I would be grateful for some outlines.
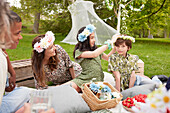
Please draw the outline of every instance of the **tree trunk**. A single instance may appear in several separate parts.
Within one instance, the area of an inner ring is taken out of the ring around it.
[[[145,29],[143,27],[143,39],[145,36]]]
[[[167,33],[165,28],[164,31],[164,38],[167,38]]]
[[[39,25],[40,17],[40,13],[35,12],[37,13],[35,13],[34,22],[33,29],[34,33],[39,33]]]
[[[153,36],[150,32],[150,29],[148,29],[148,38],[153,38]]]
[[[139,38],[141,38],[141,34],[142,36],[141,31],[141,30],[139,28]]]
[[[119,4],[119,7],[117,19],[118,19],[117,24],[117,33],[120,33],[120,29],[121,17],[121,6]],[[118,2],[121,3],[121,0]]]

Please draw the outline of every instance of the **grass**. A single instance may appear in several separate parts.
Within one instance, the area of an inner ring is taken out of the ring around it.
[[[136,41],[133,45],[132,49],[128,52],[132,54],[138,55],[141,60],[143,60],[144,64],[144,73],[145,75],[150,77],[154,75],[163,75],[170,76],[170,70],[169,72],[170,62],[170,39],[152,39],[138,38],[140,39],[136,39]],[[32,42],[33,38],[37,36],[39,34],[30,34],[24,33],[22,34],[23,38],[22,41],[21,39],[17,48],[18,49],[11,50],[7,50],[8,53],[11,61],[31,58],[32,46]],[[56,34],[55,36],[56,36],[55,44],[58,44],[62,46],[67,52],[73,61],[74,61],[73,56],[74,45],[71,45],[64,43],[59,42],[66,38],[60,34]],[[102,61],[102,66],[104,71],[107,71],[108,62],[103,60]],[[105,53],[109,53],[109,50],[106,50]]]

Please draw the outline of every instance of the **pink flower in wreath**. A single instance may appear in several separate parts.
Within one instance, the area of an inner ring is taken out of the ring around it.
[[[55,38],[53,33],[51,32],[53,31],[47,31],[45,35],[46,40],[47,38],[48,43],[52,44],[54,42]]]
[[[34,44],[34,50],[35,50],[39,53],[41,53],[43,51],[43,47],[42,49],[40,42],[39,44],[38,42]]]

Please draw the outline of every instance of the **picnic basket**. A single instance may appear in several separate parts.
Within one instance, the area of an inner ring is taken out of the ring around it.
[[[95,95],[94,94],[90,89],[90,87],[89,89],[90,83],[86,83],[82,85],[84,86],[82,89],[82,93],[83,91],[82,97],[86,102],[92,111],[94,111],[102,109],[106,109],[113,108],[120,102],[123,97],[121,93],[120,96],[120,98],[116,98],[107,100],[101,100]],[[103,82],[103,84],[108,86],[111,90],[111,92],[117,92],[119,93],[114,87],[107,82]],[[96,81],[95,83],[97,83]]]

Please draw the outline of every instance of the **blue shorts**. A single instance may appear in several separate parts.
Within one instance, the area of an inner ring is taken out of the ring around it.
[[[151,84],[154,83],[151,79],[147,78],[137,75],[136,76],[136,80],[134,84],[134,86],[139,85],[147,84]]]

